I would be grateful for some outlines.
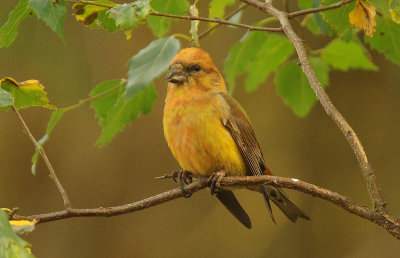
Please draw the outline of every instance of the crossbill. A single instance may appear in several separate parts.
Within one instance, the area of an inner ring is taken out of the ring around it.
[[[172,60],[167,76],[167,94],[165,102],[163,123],[165,138],[174,156],[184,171],[188,171],[194,175],[209,176],[218,171],[224,171],[227,176],[242,176],[271,175],[271,171],[266,164],[260,147],[258,143],[250,121],[243,108],[227,91],[224,80],[208,53],[199,48],[192,47],[181,50]],[[303,212],[286,197],[281,189],[271,186],[263,185],[255,188],[263,195],[271,218],[275,223],[270,204],[270,200],[294,223],[298,217],[309,219]],[[215,193],[219,201],[247,228],[252,228],[250,218],[241,206],[232,191],[220,188]]]

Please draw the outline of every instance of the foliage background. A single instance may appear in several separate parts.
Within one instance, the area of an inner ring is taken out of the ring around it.
[[[279,226],[273,225],[269,218],[262,197],[255,193],[239,189],[238,197],[253,221],[253,230],[244,229],[207,191],[199,192],[189,199],[180,199],[139,212],[112,218],[77,218],[41,224],[25,239],[33,245],[33,253],[38,257],[198,257],[204,256],[235,257],[247,256],[254,257],[276,256],[289,257],[393,257],[400,252],[399,243],[383,229],[348,213],[328,203],[291,190],[289,196],[313,219],[292,224],[275,209]],[[94,117],[94,111],[87,106],[67,114],[58,124],[45,148],[75,207],[79,208],[117,205],[141,199],[175,187],[172,181],[154,181],[154,177],[177,169],[178,165],[170,153],[163,137],[162,126],[163,103],[166,92],[163,78],[159,78],[155,85],[159,96],[151,113],[133,122],[107,146],[100,149],[93,145],[101,131]],[[31,18],[24,21],[15,42],[8,48],[0,48],[0,78],[9,76],[21,81],[32,78],[40,79],[45,86],[52,104],[61,107],[70,105],[87,96],[91,89],[100,82],[124,76],[128,69],[125,65],[127,60],[155,38],[145,25],[135,30],[130,40],[125,40],[123,33],[108,34],[102,30],[89,30],[68,14],[65,26],[65,44],[41,21]],[[269,165],[276,175],[298,178],[344,194],[365,205],[369,205],[368,194],[355,158],[343,136],[318,104],[306,118],[299,118],[285,105],[277,93],[271,77],[254,93],[245,93],[242,76],[238,81],[234,95],[248,112]],[[354,71],[348,72],[331,71],[328,92],[335,104],[359,135],[374,169],[390,214],[400,217],[399,199],[400,139],[397,134],[400,130],[400,69],[372,50],[374,63],[381,68],[378,72]],[[35,147],[24,134],[13,112],[2,112],[0,116],[0,207],[19,207],[21,214],[34,214],[63,209],[62,201],[44,165],[40,160],[37,177],[30,174],[30,159]],[[202,47],[210,53],[220,70],[230,48],[245,32],[241,29],[231,29],[221,26],[217,31],[200,42]],[[38,107],[21,111],[36,138],[43,135],[51,112]],[[4,23],[17,0],[1,1],[0,24]],[[242,22],[251,23],[262,18],[262,14],[252,8],[246,8]],[[303,36],[314,49],[324,46],[329,38],[316,38],[306,32]],[[173,22],[172,32],[188,32],[189,21]],[[207,3],[199,2],[200,14],[207,15]],[[290,1],[292,11],[296,1]],[[206,28],[207,24],[201,23],[200,28]]]

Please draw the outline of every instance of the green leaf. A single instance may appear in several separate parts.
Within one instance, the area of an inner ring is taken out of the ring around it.
[[[390,18],[389,5],[388,0],[367,0],[373,5],[374,5],[378,12],[379,12],[385,16],[386,18]]]
[[[311,87],[307,78],[300,67],[297,63],[297,60],[293,60],[284,65],[277,73],[275,77],[275,83],[277,86],[277,91],[279,95],[281,95],[285,103],[292,108],[293,112],[299,116],[302,117],[306,116],[317,99],[315,94]],[[320,57],[309,58],[311,65],[323,87],[326,87],[329,83],[329,67]]]
[[[264,43],[260,48],[253,62],[249,65],[248,72],[248,76],[246,77],[245,84],[246,90],[250,91],[254,91],[268,76],[272,72],[276,70],[279,66],[287,60],[294,51],[294,48],[290,41],[285,37],[275,34],[270,34],[267,39]]]
[[[30,9],[28,5],[28,0],[22,0],[18,2],[18,3],[11,13],[9,15],[7,22],[1,27],[0,28],[0,47],[4,47],[2,46],[8,47],[15,39],[17,35],[17,32],[19,24],[28,16],[31,10]]]
[[[141,91],[128,100],[123,96],[124,91],[124,87],[103,96],[92,101],[91,107],[95,109],[96,115],[99,119],[99,123],[102,128],[101,134],[95,145],[104,146],[112,140],[117,133],[121,132],[126,125],[136,119],[141,114],[146,114],[151,111],[152,107],[157,96],[153,84],[149,84]],[[97,95],[121,84],[121,80],[114,80],[101,83],[94,88],[90,94],[92,96]]]
[[[235,43],[235,44],[230,50],[229,56],[227,58],[224,63],[224,69],[225,77],[229,87],[231,93],[234,91],[235,85],[235,79],[237,75],[243,74],[246,70],[248,66],[255,58],[260,48],[268,38],[268,34],[264,32],[258,31],[253,31],[249,32],[246,32],[239,42]]]
[[[347,43],[344,40],[336,39],[332,41],[324,48],[322,50],[321,56],[323,60],[329,64],[335,69],[346,71],[350,69],[357,69],[374,70],[375,72],[379,68],[373,64],[368,58],[365,54],[364,50],[356,43],[351,41]]]
[[[116,4],[110,1],[106,0],[102,0],[98,1],[87,1],[84,3],[77,3],[72,6],[72,8],[75,12],[75,18],[86,25],[90,25],[91,24],[97,19],[98,15],[99,12],[108,10],[109,9],[116,6]]]
[[[0,257],[19,258],[31,258],[35,257],[30,253],[30,244],[22,239],[16,234],[13,231],[8,221],[8,217],[4,211],[0,209]]]
[[[189,6],[189,2],[186,0],[151,0],[150,3],[152,8],[156,11],[162,13],[166,13],[176,15],[184,15],[186,11],[188,11]],[[154,35],[158,37],[162,37],[168,32],[170,25],[171,18],[158,16],[149,16],[147,20],[147,24],[152,30]]]
[[[224,17],[225,9],[228,5],[229,6],[233,5],[235,1],[233,0],[211,0],[209,4],[209,18],[213,18],[215,17],[223,19],[222,18]],[[211,24],[209,25],[213,25],[215,24]]]
[[[56,109],[56,107],[50,104],[48,99],[47,94],[44,90],[44,86],[40,84],[40,82],[36,80],[30,80],[19,83],[11,78],[7,77],[0,80],[0,88],[12,94],[14,101],[14,105],[16,109],[26,108],[33,106],[38,106],[50,109]]]
[[[349,14],[355,7],[355,1],[348,4],[346,4],[338,8],[329,10],[322,12],[323,19],[329,24],[334,31],[336,31],[339,36],[342,36],[348,29],[352,28],[352,26],[349,21]],[[336,0],[323,0],[322,2],[322,6],[325,6],[333,4],[339,2]]]
[[[110,18],[114,19],[117,27],[125,31],[126,38],[129,39],[131,36],[131,32],[140,24],[144,23],[144,21],[150,13],[150,9],[149,0],[140,0],[130,3],[126,3],[119,5],[119,4],[112,8],[107,11]]]
[[[129,60],[128,64],[129,68],[128,75],[128,80],[125,93],[126,98],[129,99],[147,86],[157,77],[163,73],[169,66],[170,62],[180,49],[180,42],[172,36],[166,38],[162,38],[151,42],[148,46],[143,49]]]
[[[6,91],[1,88],[0,89],[0,110],[8,110],[10,107],[14,102],[12,94],[7,91]]]
[[[317,35],[324,34],[326,34],[330,36],[334,36],[336,34],[322,18],[322,15],[319,13],[314,13],[307,15],[305,19],[304,18],[301,24],[302,26],[306,26],[311,32]],[[320,7],[321,3],[321,0],[298,0],[298,4],[301,10]]]
[[[369,43],[372,48],[384,54],[386,58],[390,60],[400,66],[400,26],[392,21],[391,18],[382,17],[376,16],[377,21],[376,32],[372,38],[368,37],[364,37],[364,40]]]
[[[65,0],[59,0],[58,3],[51,0],[29,0],[29,5],[35,12],[37,16],[41,19],[55,32],[64,40],[64,34],[63,29],[67,11],[66,10],[66,4]]]

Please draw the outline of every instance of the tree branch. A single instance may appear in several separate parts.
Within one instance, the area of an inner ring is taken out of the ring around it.
[[[290,20],[291,19],[295,17],[312,13],[314,13],[329,10],[341,7],[341,6],[349,3],[355,1],[353,0],[343,0],[343,1],[326,6],[314,8],[307,9],[294,12],[288,14],[287,16]]]
[[[244,9],[249,5],[245,4],[239,7],[235,10],[233,11],[223,18],[223,20],[227,20],[239,12]],[[210,27],[201,33],[198,37],[200,39],[207,35],[222,24],[218,23],[211,27]]]
[[[221,187],[251,186],[264,184],[279,187],[293,189],[323,199],[343,208],[343,209],[360,217],[368,220],[384,228],[396,238],[400,239],[400,221],[384,212],[379,212],[361,205],[353,201],[349,198],[324,188],[296,179],[264,175],[266,176],[229,177],[222,178]],[[73,209],[41,214],[27,216],[15,215],[10,215],[10,219],[23,220],[38,220],[38,223],[41,223],[75,217],[110,217],[133,212],[149,208],[186,195],[179,188],[175,188],[166,192],[135,202],[119,206],[110,207],[102,208],[104,207],[89,209]],[[193,193],[207,187],[208,181],[208,177],[199,177],[193,182],[185,187],[186,190]]]
[[[243,2],[251,5],[266,13],[267,13],[275,17],[280,21],[283,31],[295,47],[297,53],[303,70],[308,79],[313,90],[328,115],[337,125],[345,136],[356,156],[364,177],[373,207],[380,211],[385,211],[385,204],[371,167],[369,163],[365,152],[359,139],[354,131],[341,114],[332,103],[329,97],[324,90],[310,65],[304,45],[302,40],[297,36],[289,22],[288,15],[284,12],[277,9],[267,0],[265,4],[256,0],[240,0]]]
[[[168,13],[151,12],[150,15],[167,17],[188,20],[196,20],[215,23],[234,26],[246,29],[252,31],[259,31],[278,32],[282,32],[282,28],[277,28],[261,27],[253,26],[245,24],[237,23],[232,22],[221,19],[214,19],[202,17],[186,16],[167,14]]]
[[[41,147],[32,134],[29,129],[21,115],[16,108],[12,104],[11,108],[16,114],[23,127],[24,128],[35,147],[39,152],[49,170],[50,174],[50,176],[53,180],[56,185],[56,186],[62,197],[66,211],[67,213],[71,208],[71,204],[69,200],[68,196],[61,183],[56,175],[55,171],[46,154],[44,149]]]

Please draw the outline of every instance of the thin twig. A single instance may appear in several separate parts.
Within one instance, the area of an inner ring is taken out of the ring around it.
[[[236,14],[247,7],[249,5],[245,4],[241,6],[237,8],[237,9],[233,11],[223,18],[223,20],[227,20],[229,19]],[[221,25],[222,24],[218,23],[211,27],[210,27],[201,33],[198,37],[200,39],[207,35]]]
[[[121,83],[97,95],[88,97],[88,98],[80,100],[78,103],[65,107],[59,110],[69,111],[79,107],[89,102],[99,98],[112,92],[120,88],[127,83],[126,79],[121,79]]]
[[[61,183],[56,175],[55,171],[48,158],[46,154],[44,149],[41,147],[32,134],[21,115],[16,108],[12,105],[11,107],[12,109],[16,114],[23,127],[24,128],[35,147],[39,152],[49,170],[50,174],[50,176],[53,180],[56,185],[56,186],[62,197],[66,211],[67,213],[71,208],[71,204],[69,200],[68,196]]]
[[[307,9],[294,12],[288,14],[287,17],[290,19],[295,17],[304,15],[312,13],[320,12],[333,9],[338,8],[349,3],[355,1],[353,0],[343,0],[343,1],[326,6],[325,6],[314,8]]]
[[[224,187],[251,186],[264,184],[301,191],[301,192],[323,199],[343,208],[345,210],[360,217],[368,220],[378,225],[383,227],[396,238],[400,239],[400,221],[383,212],[378,212],[357,203],[348,198],[337,193],[309,183],[301,181],[297,179],[264,175],[266,176],[232,177],[227,177],[223,178],[220,185]],[[135,202],[123,205],[103,208],[104,207],[89,209],[72,209],[68,211],[61,211],[27,216],[13,215],[12,219],[20,220],[24,219],[29,220],[37,219],[41,223],[57,220],[75,217],[109,217],[133,212],[148,208],[186,195],[179,188],[175,188],[166,192]],[[186,186],[185,189],[191,193],[193,193],[207,187],[208,181],[208,177],[198,177],[196,181]]]
[[[282,32],[282,28],[275,28],[261,27],[253,26],[245,24],[237,23],[232,22],[221,19],[214,19],[202,17],[185,16],[168,14],[167,13],[152,12],[150,15],[167,17],[172,18],[182,19],[189,20],[197,20],[201,21],[210,22],[221,24],[229,25],[238,27],[253,31],[259,31],[278,32]]]
[[[278,18],[282,26],[283,31],[295,47],[303,70],[309,81],[311,86],[329,117],[335,122],[347,139],[353,150],[360,166],[364,177],[373,207],[380,211],[385,211],[385,204],[371,167],[369,163],[365,152],[359,139],[354,131],[341,114],[332,103],[329,97],[323,89],[310,64],[307,55],[307,53],[302,40],[297,35],[290,24],[286,13],[277,9],[270,3],[266,3],[264,4],[256,0],[241,0],[241,1],[249,4],[268,14]]]

